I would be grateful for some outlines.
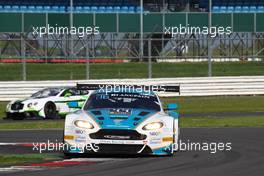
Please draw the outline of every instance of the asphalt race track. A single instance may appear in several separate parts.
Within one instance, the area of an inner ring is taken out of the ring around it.
[[[111,156],[111,160],[103,162],[99,162],[94,164],[81,165],[69,166],[71,167],[47,168],[42,170],[36,171],[4,172],[0,173],[0,175],[11,176],[83,176],[87,175],[96,176],[132,176],[136,175],[143,176],[154,176],[158,175],[163,176],[173,175],[178,176],[184,175],[185,176],[213,176],[221,176],[225,175],[236,176],[264,176],[264,128],[186,128],[181,130],[181,140],[185,142],[189,141],[194,142],[221,142],[225,143],[230,142],[232,143],[232,147],[231,151],[218,151],[214,154],[212,154],[208,151],[183,151],[177,152],[175,156],[171,157],[156,157],[120,156],[116,157]],[[54,130],[43,131],[31,130],[26,130],[24,131],[0,131],[0,143],[13,142],[44,142],[48,140],[54,141],[58,140],[61,141],[62,131]],[[6,147],[0,146],[0,153],[8,152],[8,149],[3,149]],[[12,153],[18,150],[20,153],[24,151],[18,149],[12,149]],[[28,152],[26,149],[24,152]]]

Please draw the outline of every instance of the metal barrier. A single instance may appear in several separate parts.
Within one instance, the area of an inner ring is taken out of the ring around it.
[[[264,76],[244,76],[240,77],[209,77],[175,78],[169,78],[147,79],[129,79],[95,80],[91,80],[57,81],[22,81],[0,82],[0,101],[8,101],[16,99],[24,98],[29,96],[33,93],[41,89],[49,87],[66,86],[74,86],[78,83],[84,83],[119,84],[158,85],[171,85],[180,84],[180,93],[166,93],[162,92],[158,93],[162,97],[185,96],[203,96],[236,95],[259,95],[264,94]]]

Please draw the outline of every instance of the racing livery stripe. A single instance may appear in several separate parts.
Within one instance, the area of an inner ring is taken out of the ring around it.
[[[83,102],[87,100],[85,99],[79,99],[75,100],[71,100],[59,101],[54,101],[54,103],[62,103],[75,102]]]

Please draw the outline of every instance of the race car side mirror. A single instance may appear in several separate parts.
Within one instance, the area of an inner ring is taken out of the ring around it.
[[[167,113],[175,119],[179,119],[179,113],[172,111],[170,111]]]
[[[69,108],[79,108],[78,102],[69,102],[68,105]]]
[[[178,105],[176,104],[168,104],[166,110],[169,111],[177,110],[178,109]]]

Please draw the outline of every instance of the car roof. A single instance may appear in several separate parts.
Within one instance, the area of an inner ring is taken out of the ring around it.
[[[59,89],[63,90],[64,89],[74,88],[76,87],[72,87],[68,86],[69,87],[65,86],[60,86],[56,87],[48,87],[41,90],[50,89]]]

